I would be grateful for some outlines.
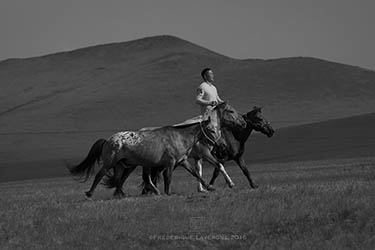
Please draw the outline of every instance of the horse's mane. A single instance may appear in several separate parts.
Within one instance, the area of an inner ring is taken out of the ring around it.
[[[193,123],[181,124],[173,125],[169,125],[157,127],[146,127],[139,130],[140,131],[144,132],[145,131],[151,131],[163,129],[167,129],[171,128],[176,129],[181,129],[193,126],[199,124],[197,123],[202,123],[209,122],[209,120],[205,120],[200,122],[198,121]]]
[[[204,120],[204,121],[184,124],[170,125],[158,127],[153,127],[143,128],[142,131],[149,130],[163,129],[168,128],[181,129],[193,126],[198,124],[199,123],[209,122],[209,120]],[[228,104],[228,103],[225,102],[220,104],[216,106],[215,106],[214,110],[217,110],[219,108],[225,107],[227,106],[233,109],[234,109],[233,107]]]
[[[200,123],[201,123],[201,122],[195,122],[193,123],[186,124],[176,125],[171,125],[163,127],[164,128],[165,128],[169,127],[178,129],[190,127],[194,125],[196,125]],[[203,122],[204,122],[206,121],[202,121],[203,124]]]
[[[246,122],[251,124],[254,122],[252,122],[250,117],[249,119],[249,116],[253,116],[257,113],[262,111],[260,110],[263,108],[255,106],[254,106],[253,110],[250,111],[244,114],[240,114]]]

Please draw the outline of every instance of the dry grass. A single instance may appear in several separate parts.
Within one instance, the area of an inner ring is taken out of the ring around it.
[[[132,176],[126,184],[126,190],[128,197],[121,200],[112,199],[111,192],[101,187],[97,190],[92,201],[85,200],[83,193],[91,183],[81,184],[67,178],[14,182],[0,184],[1,195],[0,216],[0,249],[110,249],[174,249],[178,248],[197,249],[345,249],[375,249],[375,158],[255,165],[251,166],[254,178],[260,185],[259,190],[250,190],[246,181],[238,167],[228,167],[228,171],[237,185],[233,190],[223,188],[225,184],[221,176],[217,183],[217,191],[209,194],[198,194],[192,177],[182,170],[177,170],[174,175],[173,186],[174,196],[139,196],[138,186],[140,179],[139,173]],[[205,174],[209,175],[210,169],[206,169]]]

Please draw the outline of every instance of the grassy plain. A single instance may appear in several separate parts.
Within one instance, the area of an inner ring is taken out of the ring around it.
[[[179,169],[175,171],[172,182],[173,196],[140,196],[139,183],[141,179],[139,171],[131,176],[125,186],[127,197],[120,200],[112,199],[112,191],[99,187],[92,200],[85,200],[83,193],[91,183],[78,183],[70,178],[59,178],[0,183],[0,246],[1,250],[16,249],[107,249],[241,249],[375,249],[375,158],[359,158],[355,159],[295,162],[289,163],[255,164],[250,166],[254,179],[261,187],[256,190],[249,189],[247,181],[237,166],[228,166],[227,170],[237,185],[233,190],[226,188],[222,176],[218,179],[215,192],[207,194],[196,193],[196,182],[186,171]],[[212,169],[204,168],[205,179],[209,178]]]

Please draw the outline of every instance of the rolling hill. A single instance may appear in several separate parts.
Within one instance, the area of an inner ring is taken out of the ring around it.
[[[196,113],[198,109],[193,102],[195,90],[201,81],[199,73],[203,67],[212,67],[216,73],[217,85],[222,97],[229,100],[239,111],[246,111],[255,104],[264,106],[271,119],[277,127],[307,123],[371,112],[375,110],[375,72],[356,67],[329,62],[313,58],[289,58],[269,60],[238,60],[226,57],[178,38],[170,36],[158,36],[128,42],[102,45],[28,59],[11,59],[0,62],[0,118],[1,124],[0,133],[25,132],[137,128],[151,124],[160,125],[182,120]]]
[[[288,127],[279,129],[272,139],[258,133],[252,134],[247,144],[247,149],[245,154],[248,162],[254,162],[271,163],[295,161],[306,161],[328,159],[355,158],[360,157],[375,157],[375,122],[375,113],[331,120],[317,123]]]
[[[268,60],[253,59],[239,60],[227,57],[173,36],[157,36],[126,42],[101,45],[39,57],[22,59],[10,59],[0,62],[0,165],[1,177],[14,165],[24,177],[35,177],[32,173],[35,168],[42,168],[52,174],[59,174],[62,170],[58,167],[63,159],[76,159],[83,156],[98,137],[107,137],[117,131],[175,123],[195,115],[199,111],[194,102],[195,89],[201,81],[200,72],[203,67],[212,67],[216,74],[216,84],[222,97],[227,100],[242,113],[250,109],[255,105],[263,106],[265,115],[277,128],[375,112],[375,72],[357,67],[311,58],[288,58]]]

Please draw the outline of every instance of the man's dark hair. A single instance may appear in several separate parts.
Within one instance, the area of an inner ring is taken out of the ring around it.
[[[205,68],[201,71],[201,75],[204,81],[205,79],[206,81],[205,77],[206,73],[212,69],[210,68]]]

